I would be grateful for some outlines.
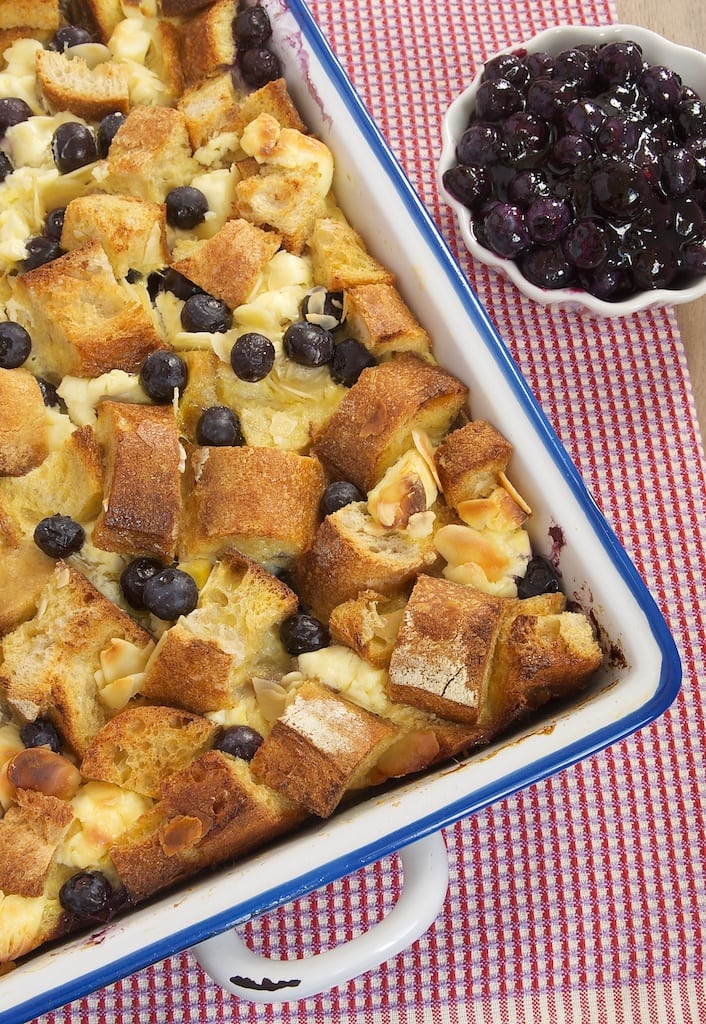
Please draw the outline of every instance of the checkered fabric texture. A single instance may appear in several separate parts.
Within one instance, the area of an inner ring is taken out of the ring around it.
[[[297,1003],[265,1008],[235,999],[208,980],[189,953],[180,954],[40,1019],[43,1024],[66,1022],[221,1022],[316,1024],[320,1022],[464,1022],[522,1024],[706,1021],[705,949],[706,903],[704,660],[706,629],[704,623],[704,465],[683,351],[673,311],[646,312],[612,322],[537,306],[492,271],[473,263],[464,251],[451,214],[440,200],[435,181],[442,112],[489,54],[552,25],[571,22],[605,24],[617,20],[610,2],[521,0],[476,5],[470,0],[399,0],[390,4],[378,0],[312,0],[311,8],[364,101],[444,234],[597,501],[655,596],[675,636],[684,664],[683,692],[658,722],[598,755],[445,830],[452,879],[443,913],[415,945],[378,969],[334,991]],[[244,931],[253,948],[277,958],[302,956],[343,941],[375,922],[394,904],[400,880],[395,856],[250,923]]]

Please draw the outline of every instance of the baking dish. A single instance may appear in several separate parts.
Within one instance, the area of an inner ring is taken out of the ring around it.
[[[337,167],[336,191],[342,207],[372,250],[395,274],[401,292],[433,337],[438,360],[470,385],[472,413],[492,421],[515,446],[512,479],[534,510],[530,535],[537,551],[556,551],[568,596],[592,616],[604,641],[607,663],[590,692],[575,702],[547,712],[525,728],[461,762],[382,791],[230,867],[191,882],[103,928],[44,951],[0,980],[0,1024],[18,1024],[175,952],[200,944],[244,921],[396,851],[428,850],[442,828],[623,738],[661,714],[678,693],[680,663],[667,627],[639,576],[591,498],[429,216],[392,157],[303,3],[271,0],[267,5],[274,28],[274,46],[282,60],[291,91],[306,122],[333,149]],[[411,877],[421,862],[407,860]],[[289,999],[304,994],[296,989],[285,993]]]

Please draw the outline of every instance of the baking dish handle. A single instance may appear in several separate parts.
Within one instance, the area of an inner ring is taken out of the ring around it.
[[[197,944],[191,951],[209,976],[229,992],[255,1003],[281,1003],[303,999],[342,984],[388,960],[414,942],[429,928],[440,912],[448,888],[448,857],[442,834],[437,832],[402,849],[399,854],[402,867],[402,888],[396,903],[388,915],[366,932],[329,950],[301,959],[273,960],[253,952],[235,930],[222,933]]]

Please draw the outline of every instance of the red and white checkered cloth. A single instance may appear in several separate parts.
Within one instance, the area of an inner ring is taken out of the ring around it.
[[[706,642],[704,568],[704,466],[682,345],[672,311],[647,312],[616,321],[584,319],[579,313],[546,310],[525,299],[498,275],[472,262],[460,244],[450,212],[439,199],[435,182],[442,112],[490,53],[557,23],[613,23],[616,19],[610,0],[522,0],[476,5],[470,0],[351,0],[312,0],[311,8],[382,131],[450,243],[562,440],[666,615],[684,662],[684,687],[672,709],[651,727],[545,782],[526,790],[446,830],[452,880],[443,913],[422,940],[380,968],[326,995],[274,1008],[240,1002],[209,981],[189,954],[178,955],[40,1019],[42,1024],[112,1022],[280,1022],[296,1024],[371,1022],[553,1024],[598,1022],[688,1024],[706,1021],[706,899],[704,661]],[[394,857],[247,925],[250,944],[274,957],[301,956],[344,940],[375,921],[393,905],[400,884]]]

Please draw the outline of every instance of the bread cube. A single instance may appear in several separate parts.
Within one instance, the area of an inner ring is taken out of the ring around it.
[[[0,30],[19,28],[25,28],[43,30],[50,33],[55,32],[60,23],[60,12],[58,0],[0,0]]]
[[[505,608],[504,600],[446,580],[420,574],[410,596],[390,660],[389,673],[389,691],[392,700],[410,704],[448,719],[474,724],[485,697],[493,662],[493,656]]]
[[[149,353],[164,346],[151,317],[126,283],[117,281],[106,253],[99,241],[93,240],[59,258],[16,277],[13,283],[13,291],[18,304],[18,319],[23,319],[33,338],[34,353],[41,370],[62,376],[69,374],[84,377],[96,377],[115,368],[131,372],[137,371]]]
[[[452,424],[466,403],[468,390],[459,380],[446,371],[412,354],[404,354],[396,358],[365,369],[345,396],[323,432],[313,446],[313,450],[336,476],[353,482],[364,492],[371,490],[391,465],[413,444],[412,431],[426,432],[432,444],[439,441]]]
[[[179,99],[177,107],[183,114],[192,147],[195,150],[204,145],[215,136],[224,132],[234,132],[239,135],[245,123],[240,113],[240,105],[237,99],[230,72],[222,72],[205,79],[185,89]]]
[[[409,351],[424,356],[431,352],[431,341],[429,335],[416,320],[393,284],[385,282],[359,285],[349,289],[346,293],[347,327],[351,335],[359,340],[374,355],[379,358],[392,353]]]
[[[106,173],[100,184],[106,192],[132,195],[158,203],[162,203],[170,190],[189,181],[198,168],[193,160],[191,146],[183,113],[175,108],[156,106],[134,106],[114,137],[105,164]]]
[[[218,71],[235,64],[236,54],[236,46],[233,31],[233,22],[237,12],[237,0],[217,0],[205,9],[185,18],[180,25],[182,66],[186,87],[190,86]]]
[[[265,266],[280,247],[281,239],[277,233],[263,230],[242,219],[234,219],[226,222],[216,234],[195,244],[183,258],[179,258],[177,247],[172,265],[174,269],[233,309],[244,303],[254,288]]]
[[[20,477],[42,464],[48,453],[48,434],[46,413],[41,390],[34,376],[23,367],[11,369],[0,369],[0,477]]]
[[[206,556],[217,557],[229,547],[234,547],[249,557],[271,568],[287,567],[312,544],[318,521],[318,510],[324,487],[324,474],[320,462],[316,458],[274,448],[244,446],[195,448],[188,454],[184,485],[184,517],[179,543],[180,558]]]
[[[145,275],[168,265],[170,257],[166,233],[166,213],[164,205],[131,196],[119,196],[108,194],[96,194],[74,198],[66,208],[61,238],[61,247],[66,250],[74,250],[93,240],[101,242],[116,278],[125,278],[131,269]]]
[[[333,639],[351,648],[365,661],[377,668],[384,668],[388,665],[407,598],[402,595],[390,598],[373,590],[364,590],[355,597],[335,607],[329,617],[329,626]]]
[[[314,280],[331,291],[346,290],[358,286],[375,283],[393,283],[394,279],[391,272],[369,254],[361,237],[343,218],[324,217],[316,221],[309,242],[309,250],[312,260]]]
[[[148,664],[141,692],[153,702],[168,703],[199,713],[232,707],[237,699],[240,687],[258,672],[265,675],[270,671],[286,669],[288,662],[278,638],[278,629],[281,622],[297,609],[297,597],[287,586],[256,563],[234,550],[226,552],[213,569],[199,596],[198,606],[163,634]]]
[[[40,593],[53,572],[55,565],[54,560],[43,554],[33,541],[29,540],[15,546],[0,544],[0,638],[22,622],[32,617],[36,611]]]
[[[80,770],[83,778],[111,783],[157,800],[160,795],[162,780],[168,775],[184,767],[212,745],[217,728],[212,722],[200,716],[173,707],[155,706],[128,707],[109,721],[92,741],[81,762]]]
[[[295,696],[258,749],[251,763],[252,773],[259,779],[281,794],[319,817],[328,817],[336,808],[347,791],[363,783],[376,761],[397,736],[398,731],[394,723],[371,713],[314,680],[307,680],[297,691]]]
[[[100,655],[114,639],[123,639],[141,649],[151,643],[150,635],[105,597],[78,570],[60,561],[41,593],[36,615],[3,638],[0,683],[9,704],[23,720],[31,721],[40,716],[48,716],[70,747],[81,757],[106,721],[106,713],[101,703],[95,676],[100,666]]]
[[[93,37],[103,43],[107,43],[118,24],[124,16],[120,0],[71,0],[71,9],[72,21],[87,28]]]
[[[85,120],[97,122],[112,112],[127,113],[129,108],[128,74],[125,67],[111,61],[104,61],[93,67],[89,66],[83,58],[40,48],[35,56],[37,82],[42,95],[51,112],[68,111]]]
[[[75,818],[69,802],[32,790],[18,790],[16,803],[9,807],[0,823],[0,891],[6,895],[19,895],[29,897],[43,896],[48,876],[52,869],[57,848]]]
[[[98,405],[97,433],[105,454],[105,500],[93,532],[93,542],[97,547],[130,555],[140,553],[150,554],[168,561],[174,558],[177,538],[177,524],[181,502],[180,498],[182,449],[180,445],[172,406],[148,406],[105,400]]]
[[[357,599],[363,591],[373,590],[389,599],[404,594],[418,572],[431,568],[437,560],[431,537],[416,538],[410,531],[381,528],[368,513],[364,503],[352,503],[327,516],[320,526],[310,548],[306,550],[295,569],[296,588],[304,605],[316,616],[327,622],[335,606]]]
[[[435,453],[435,461],[445,499],[455,509],[461,502],[486,497],[491,494],[497,484],[499,474],[505,472],[514,447],[492,425],[482,420],[474,420],[448,434]]]

